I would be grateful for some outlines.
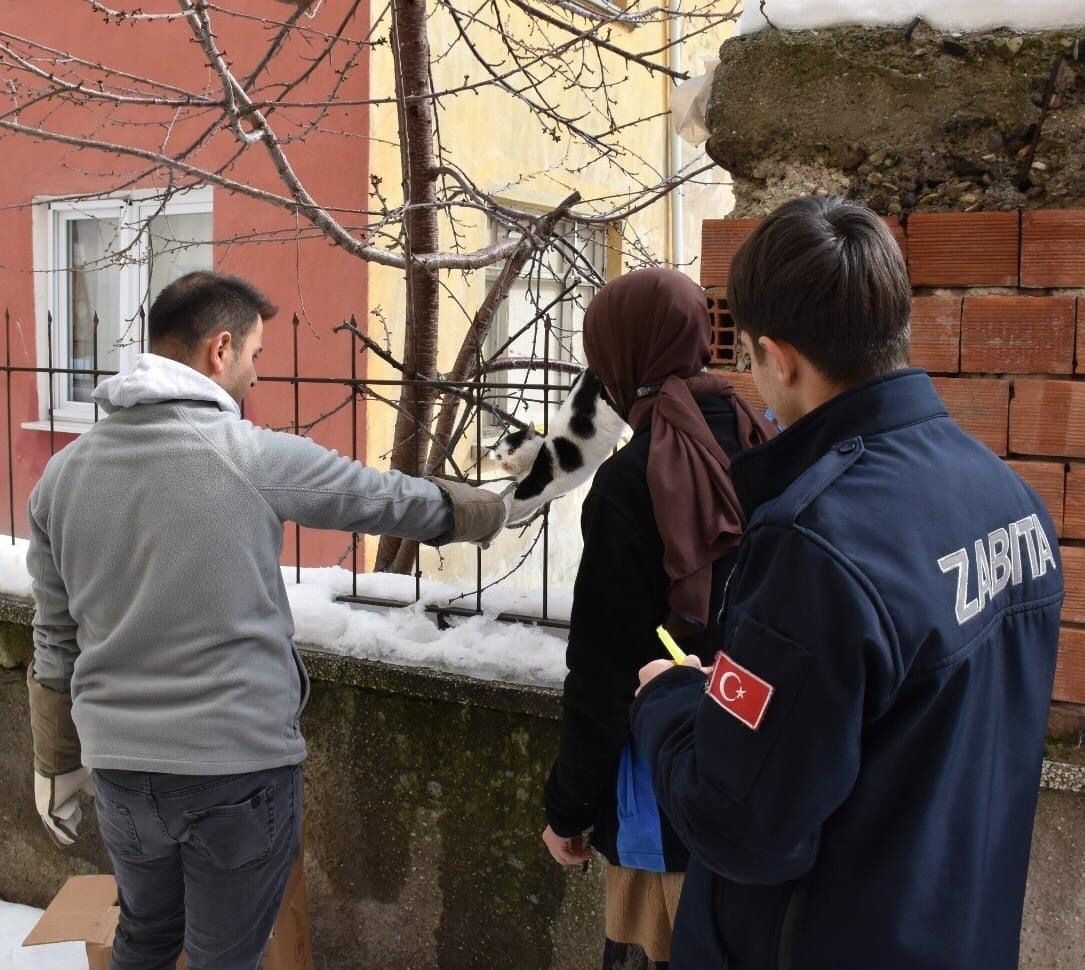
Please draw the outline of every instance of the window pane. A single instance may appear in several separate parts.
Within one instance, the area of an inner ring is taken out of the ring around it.
[[[547,320],[538,320],[501,352],[500,357],[535,358],[540,366],[512,371],[491,372],[491,381],[506,383],[542,383],[546,375],[542,364],[544,353],[548,352],[550,360],[583,364],[582,328],[584,312],[599,284],[592,276],[592,268],[604,280],[606,271],[606,227],[561,220],[554,233],[561,238],[528,262],[500,310],[486,341],[486,355],[491,359],[508,339],[518,332],[565,291],[575,276],[582,282],[563,297],[561,303],[548,308],[549,338],[547,346]],[[548,382],[555,386],[548,395],[548,408],[543,407],[543,391],[518,392],[515,388],[501,392],[491,399],[520,418],[541,424],[545,410],[552,412],[563,400],[574,375],[551,370]],[[491,222],[495,242],[510,237],[510,232],[503,226]],[[497,273],[491,272],[487,279],[492,282]]]
[[[68,356],[71,368],[89,370],[94,367],[94,315],[98,315],[98,370],[103,371],[117,370],[118,357],[117,342],[121,331],[119,298],[120,268],[117,255],[119,222],[115,219],[78,218],[66,221],[67,233],[67,265],[68,285],[67,326]],[[95,380],[91,374],[68,375],[68,397],[72,400],[90,403]]]
[[[550,361],[569,360],[568,342],[560,333],[561,305],[552,306],[539,320],[533,319],[558,297],[562,287],[556,280],[517,280],[512,286],[493,332],[504,334],[501,340],[490,345],[492,354],[511,337],[510,345],[500,353],[500,357],[537,362],[538,366],[522,367],[507,371],[492,371],[493,382],[515,384],[540,384],[546,382],[547,372],[543,365],[548,354]],[[545,411],[543,390],[518,391],[513,388],[499,392],[494,402],[524,420],[542,425]],[[554,387],[547,398],[551,412],[565,396],[560,389]],[[568,375],[551,370],[548,376],[550,385],[568,384]],[[546,329],[549,320],[549,337]]]
[[[163,288],[176,279],[190,272],[213,269],[212,218],[210,213],[159,215],[149,221],[149,255],[150,265],[148,306]]]

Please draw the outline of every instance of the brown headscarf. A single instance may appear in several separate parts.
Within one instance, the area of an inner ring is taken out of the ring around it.
[[[636,430],[650,414],[651,436],[647,475],[654,517],[664,544],[664,569],[670,580],[668,630],[679,636],[693,633],[707,626],[713,563],[738,544],[746,522],[730,478],[730,460],[712,434],[693,396],[715,395],[727,400],[736,413],[739,442],[743,448],[759,444],[777,433],[770,423],[738,396],[723,375],[704,371],[710,359],[710,324],[705,293],[692,279],[674,270],[655,268],[635,271],[610,282],[596,294],[585,314],[583,341],[588,365],[604,384],[620,414]]]

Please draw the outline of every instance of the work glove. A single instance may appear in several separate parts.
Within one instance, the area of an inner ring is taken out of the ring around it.
[[[516,482],[510,479],[485,482],[476,487],[467,483],[430,477],[429,480],[444,492],[452,505],[454,524],[451,533],[441,537],[440,543],[459,542],[470,542],[486,548],[505,526],[511,509]]]
[[[32,665],[28,670],[28,684],[34,751],[34,794],[36,808],[49,835],[59,847],[68,847],[76,841],[82,817],[79,795],[81,791],[93,796],[90,770],[81,765],[81,748],[71,715],[71,693],[54,691],[38,683],[33,677]]]
[[[49,834],[57,845],[63,848],[72,845],[78,837],[78,830],[82,820],[82,810],[79,800],[79,792],[93,795],[90,769],[81,766],[76,770],[60,775],[49,777],[35,770],[34,784],[36,808]]]

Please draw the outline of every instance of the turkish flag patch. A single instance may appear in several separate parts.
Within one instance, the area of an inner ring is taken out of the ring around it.
[[[769,683],[733,661],[724,652],[718,652],[709,682],[707,693],[717,704],[755,732],[760,726],[775,688]]]

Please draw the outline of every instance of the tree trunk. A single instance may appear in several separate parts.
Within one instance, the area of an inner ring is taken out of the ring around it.
[[[506,298],[511,286],[538,245],[551,236],[556,224],[581,197],[575,191],[553,211],[540,217],[532,227],[531,232],[509,258],[478,309],[462,344],[451,372],[446,376],[449,381],[457,382],[481,375],[482,348],[497,309]],[[428,458],[424,466],[424,474],[442,474],[447,454],[455,445],[453,435],[461,398],[447,393],[443,398],[431,440],[427,435]],[[416,567],[418,544],[415,540],[402,540],[389,568],[394,573],[409,573]]]
[[[433,146],[433,111],[429,73],[430,58],[427,31],[427,9],[425,0],[392,0],[392,46],[398,108],[404,205],[411,206],[405,217],[406,305],[403,363],[405,374],[428,378],[437,376],[439,285],[437,272],[429,272],[412,260],[413,255],[438,251],[438,222]],[[434,400],[432,387],[412,383],[403,387],[394,433],[391,467],[411,476],[424,472]],[[385,571],[396,563],[401,540],[386,535],[379,542],[376,569]]]

